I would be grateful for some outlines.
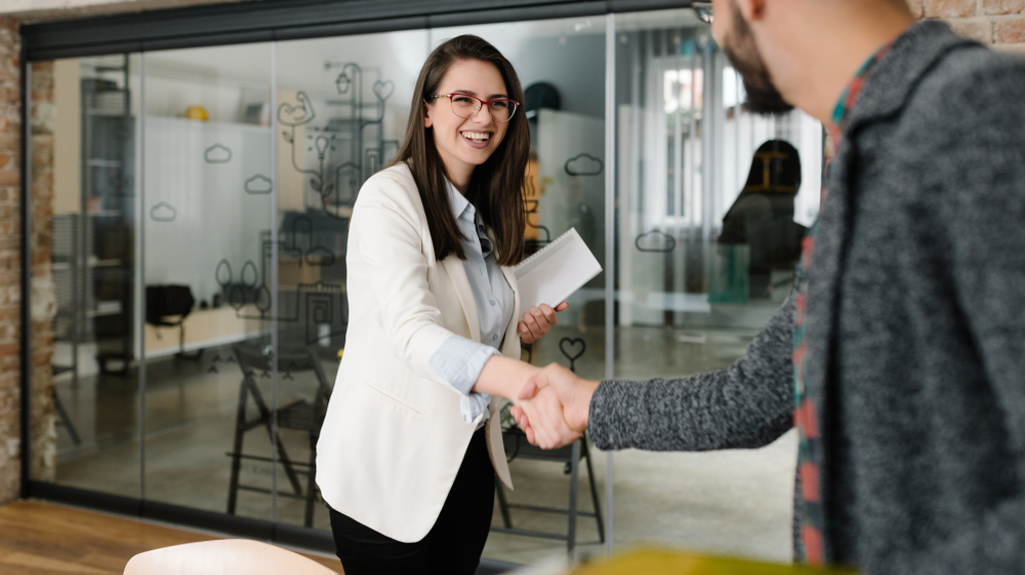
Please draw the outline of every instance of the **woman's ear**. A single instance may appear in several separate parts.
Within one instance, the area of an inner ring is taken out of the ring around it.
[[[430,128],[432,125],[432,121],[429,114],[429,105],[425,100],[424,102],[423,114],[424,126],[426,128]]]

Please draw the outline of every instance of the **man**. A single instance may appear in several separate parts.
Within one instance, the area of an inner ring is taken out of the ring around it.
[[[713,33],[744,78],[752,110],[777,113],[792,104],[822,121],[839,147],[824,184],[828,191],[819,218],[805,239],[795,293],[752,343],[746,356],[725,371],[668,381],[590,383],[551,365],[523,389],[523,398],[550,384],[563,403],[565,422],[604,449],[702,450],[765,445],[794,425],[800,430],[798,485],[795,495],[796,551],[805,562],[855,565],[864,573],[1017,573],[1025,571],[1025,146],[1025,60],[998,54],[957,36],[939,21],[916,23],[902,0],[715,0]],[[529,434],[541,427],[567,441],[574,437],[549,421],[528,421],[516,413]]]

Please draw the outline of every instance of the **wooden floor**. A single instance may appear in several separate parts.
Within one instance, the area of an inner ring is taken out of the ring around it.
[[[119,517],[56,505],[30,501],[19,501],[0,508],[0,572],[4,575],[105,575],[110,574],[121,575],[129,559],[137,553],[167,546],[214,539],[218,537],[153,524],[135,519]],[[337,559],[306,555],[338,572],[342,571]]]

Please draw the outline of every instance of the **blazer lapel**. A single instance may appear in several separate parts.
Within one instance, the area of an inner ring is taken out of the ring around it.
[[[513,268],[506,266],[499,266],[513,292],[514,296],[514,307],[510,322],[505,333],[505,340],[502,347],[502,354],[515,359],[520,359],[520,352],[519,333],[517,328],[522,312],[518,285]]]
[[[461,306],[469,328],[471,341],[480,342],[480,323],[475,300],[463,265],[463,261],[453,255],[449,255],[442,262],[452,283]]]

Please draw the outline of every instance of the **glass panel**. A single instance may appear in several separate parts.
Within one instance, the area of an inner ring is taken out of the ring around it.
[[[279,521],[330,530],[329,516],[322,500],[305,498],[310,489],[305,472],[313,462],[313,451],[326,401],[334,384],[348,322],[345,263],[348,223],[356,197],[365,180],[390,162],[404,137],[413,90],[419,70],[427,55],[427,32],[403,32],[278,43],[277,174],[278,203],[276,216],[278,269],[279,413],[280,436],[289,464],[276,467],[278,488],[290,495],[277,499]],[[315,413],[313,421],[298,416],[307,411]]]
[[[33,479],[134,498],[140,494],[138,383],[135,348],[136,204],[135,154],[138,105],[137,56],[117,55],[32,63],[33,286],[32,295],[34,369],[33,374]]]
[[[742,84],[704,25],[688,9],[616,15],[617,214],[616,223],[618,310],[616,320],[616,378],[637,380],[682,376],[725,368],[745,353],[746,346],[790,292],[802,234],[817,212],[822,144],[820,124],[798,112],[770,119],[756,117],[745,110]],[[615,454],[615,512],[617,545],[643,541],[786,562],[791,560],[792,498],[796,445],[792,432],[763,449],[701,453],[653,453],[631,450]],[[769,140],[779,140],[757,152]]]
[[[146,499],[248,517],[272,520],[270,424],[262,412],[273,407],[274,393],[272,375],[257,362],[242,362],[243,350],[256,350],[243,357],[263,359],[269,348],[271,298],[270,251],[272,134],[270,120],[272,46],[266,43],[147,53],[145,59],[144,190],[145,351],[146,421],[145,495]]]
[[[526,94],[525,112],[530,120],[532,150],[524,196],[528,215],[526,231],[529,254],[574,227],[600,262],[605,258],[604,168],[605,164],[605,16],[582,18],[431,29],[431,47],[460,34],[477,34],[493,44],[513,63]],[[584,514],[604,505],[605,455],[582,443],[575,466],[565,462],[574,460],[571,448],[539,455],[562,457],[563,461],[530,459],[531,449],[520,439],[518,448],[508,452],[515,491],[502,493],[508,505],[508,525],[503,516],[503,501],[496,499],[492,526],[532,531],[535,536],[492,531],[483,556],[518,563],[533,563],[567,550],[567,542],[536,537],[538,532],[566,537],[571,528],[565,510],[570,509],[572,478],[576,472],[576,509]],[[558,323],[551,332],[525,351],[523,358],[541,367],[556,361],[588,379],[602,379],[605,372],[605,276],[603,272],[568,299],[571,307],[558,315]],[[599,522],[592,516],[581,515],[576,518],[574,551],[584,554],[601,553]],[[507,446],[518,445],[514,434],[507,434]],[[546,507],[548,512],[516,506]]]

